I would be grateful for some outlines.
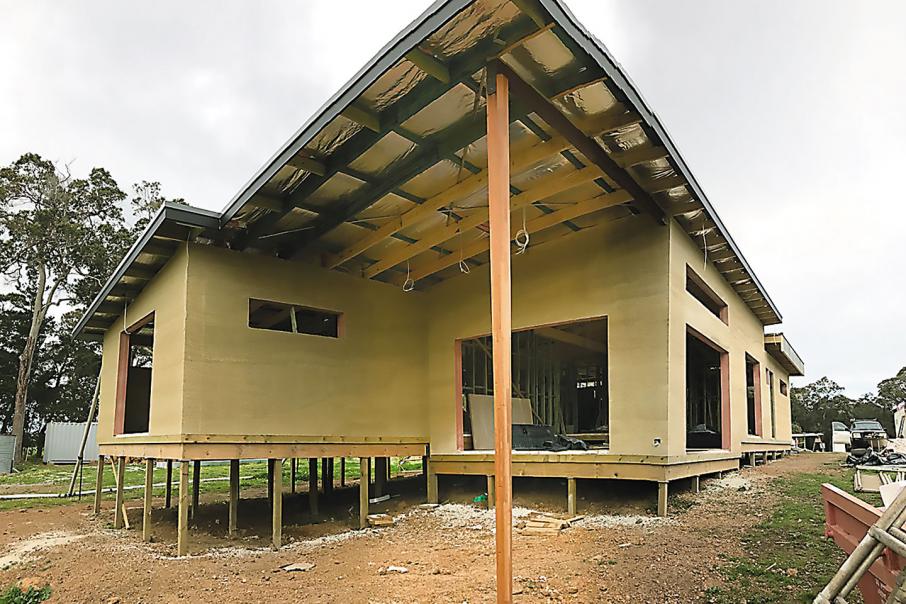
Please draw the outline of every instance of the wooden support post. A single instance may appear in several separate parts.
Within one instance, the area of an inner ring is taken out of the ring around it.
[[[664,481],[662,482],[658,482],[658,498],[657,511],[659,517],[667,517],[668,482]]]
[[[154,459],[146,459],[143,508],[143,513],[142,536],[144,542],[150,542],[152,538],[151,531],[151,513],[153,490],[153,483]]]
[[[324,481],[325,491],[326,494],[332,494],[334,489],[334,457],[327,458],[327,471],[325,475],[322,479]]]
[[[367,518],[369,510],[369,468],[370,464],[368,458],[360,458],[360,472],[359,495],[359,529],[367,528],[368,524]]]
[[[125,457],[120,456],[117,463],[115,476],[116,480],[115,512],[114,521],[114,528],[118,529],[124,527],[124,507],[123,503],[124,495],[124,488],[125,466],[126,466]]]
[[[387,466],[388,458],[384,457],[376,457],[374,460],[374,473],[375,485],[373,497],[381,497],[385,494],[387,478]]]
[[[495,459],[495,499],[497,604],[512,603],[512,491],[511,468],[512,410],[511,341],[512,335],[510,249],[511,230],[510,226],[509,81],[503,74],[495,73],[494,88],[487,101],[488,192],[489,206],[491,306],[494,382]]]
[[[320,459],[321,471],[321,489],[322,493],[326,495],[328,492],[328,460],[326,457]]]
[[[291,474],[290,478],[291,484],[291,493],[295,494],[296,490],[297,464],[297,458],[291,458]]]
[[[495,489],[495,477],[492,475],[487,475],[487,509],[494,509]]]
[[[438,478],[429,461],[427,468],[427,473],[426,478],[427,482],[426,489],[426,495],[427,503],[435,504],[439,503]]]
[[[310,512],[312,516],[318,516],[318,462],[317,458],[309,458],[309,496]]]
[[[345,462],[346,457],[340,457],[340,488],[345,487],[345,475],[346,471]]]
[[[274,468],[274,490],[272,504],[272,544],[275,549],[279,549],[282,545],[282,489],[283,459],[274,459]]]
[[[194,521],[197,515],[197,509],[199,505],[200,495],[200,486],[201,464],[201,460],[195,460],[193,463],[192,488],[192,496],[191,517]]]
[[[274,488],[273,484],[274,478],[274,463],[272,459],[267,459],[267,491],[268,503],[269,505],[273,502]]]
[[[229,508],[228,531],[229,536],[233,537],[237,535],[238,529],[238,509],[240,486],[239,474],[240,468],[240,463],[238,459],[230,460],[230,493]]]
[[[166,474],[165,497],[165,508],[168,509],[171,507],[172,483],[173,465],[173,460],[167,460],[166,465]]]
[[[188,547],[188,527],[189,505],[189,460],[182,460],[180,463],[180,469],[178,499],[177,556],[183,556],[187,555]]]
[[[577,487],[575,478],[567,478],[567,512],[570,517],[573,517],[577,515]]]
[[[98,458],[95,495],[94,504],[94,515],[97,516],[100,514],[103,489],[103,482],[105,459],[105,455],[99,455]]]
[[[700,493],[700,476],[697,475],[692,477],[692,484],[693,492],[697,494],[698,493]]]

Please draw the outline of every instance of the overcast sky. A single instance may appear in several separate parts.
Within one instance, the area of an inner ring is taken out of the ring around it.
[[[784,330],[807,363],[808,381],[826,375],[844,385],[852,395],[862,394],[906,364],[906,200],[900,180],[906,161],[906,2],[775,1],[571,0],[568,5],[626,69],[659,117],[785,318]],[[426,7],[429,0],[384,2],[343,0],[282,2],[126,2],[115,0],[80,2],[0,0],[0,165],[30,150],[71,165],[78,175],[97,165],[108,168],[124,188],[143,179],[161,181],[166,194],[205,208],[221,210],[249,177],[312,113],[394,35]]]

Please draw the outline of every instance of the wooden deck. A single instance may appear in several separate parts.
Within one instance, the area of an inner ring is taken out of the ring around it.
[[[739,454],[724,450],[709,450],[678,456],[620,455],[604,450],[554,452],[544,451],[513,451],[512,456],[512,476],[566,478],[569,493],[575,493],[575,479],[603,479],[636,480],[657,482],[659,486],[658,510],[660,515],[667,515],[667,486],[670,481],[692,477],[697,490],[699,476],[739,469],[740,459]],[[462,451],[453,453],[430,455],[428,473],[428,501],[434,503],[438,500],[437,475],[484,475],[491,479],[494,474],[494,454],[489,451]]]

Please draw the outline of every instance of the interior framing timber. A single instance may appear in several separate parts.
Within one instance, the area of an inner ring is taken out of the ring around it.
[[[372,278],[434,246],[456,237],[460,232],[464,232],[483,224],[488,221],[488,208],[477,208],[474,212],[459,221],[437,227],[426,234],[416,242],[394,251],[378,259],[376,263],[365,269],[363,275],[367,278]],[[511,212],[544,199],[553,195],[591,181],[602,176],[602,172],[595,166],[588,166],[563,174],[553,174],[543,179],[533,188],[511,197],[510,202]]]
[[[661,223],[666,224],[667,213],[635,179],[625,170],[596,142],[577,127],[552,104],[545,96],[523,80],[504,61],[497,61],[496,68],[509,79],[512,90],[512,94],[530,107],[540,117],[564,137],[591,162],[598,167],[621,188],[627,190],[642,207]]]
[[[632,200],[631,196],[625,191],[620,190],[613,193],[600,195],[557,210],[552,213],[537,217],[526,223],[526,232],[532,234],[562,223],[596,211],[628,202]],[[489,246],[488,238],[482,238],[452,251],[451,254],[411,266],[411,279],[417,282],[433,274],[458,263],[460,259],[467,260],[487,251]],[[510,235],[514,238],[519,227],[513,226]]]

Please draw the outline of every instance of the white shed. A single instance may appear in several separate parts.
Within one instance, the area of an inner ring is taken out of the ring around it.
[[[44,463],[61,464],[76,463],[79,450],[86,422],[49,422],[46,426],[43,459]],[[86,460],[96,459],[98,455],[97,440],[96,436],[97,426],[96,421],[91,426],[83,457]]]
[[[12,471],[16,438],[12,435],[0,435],[0,474],[10,473]]]

